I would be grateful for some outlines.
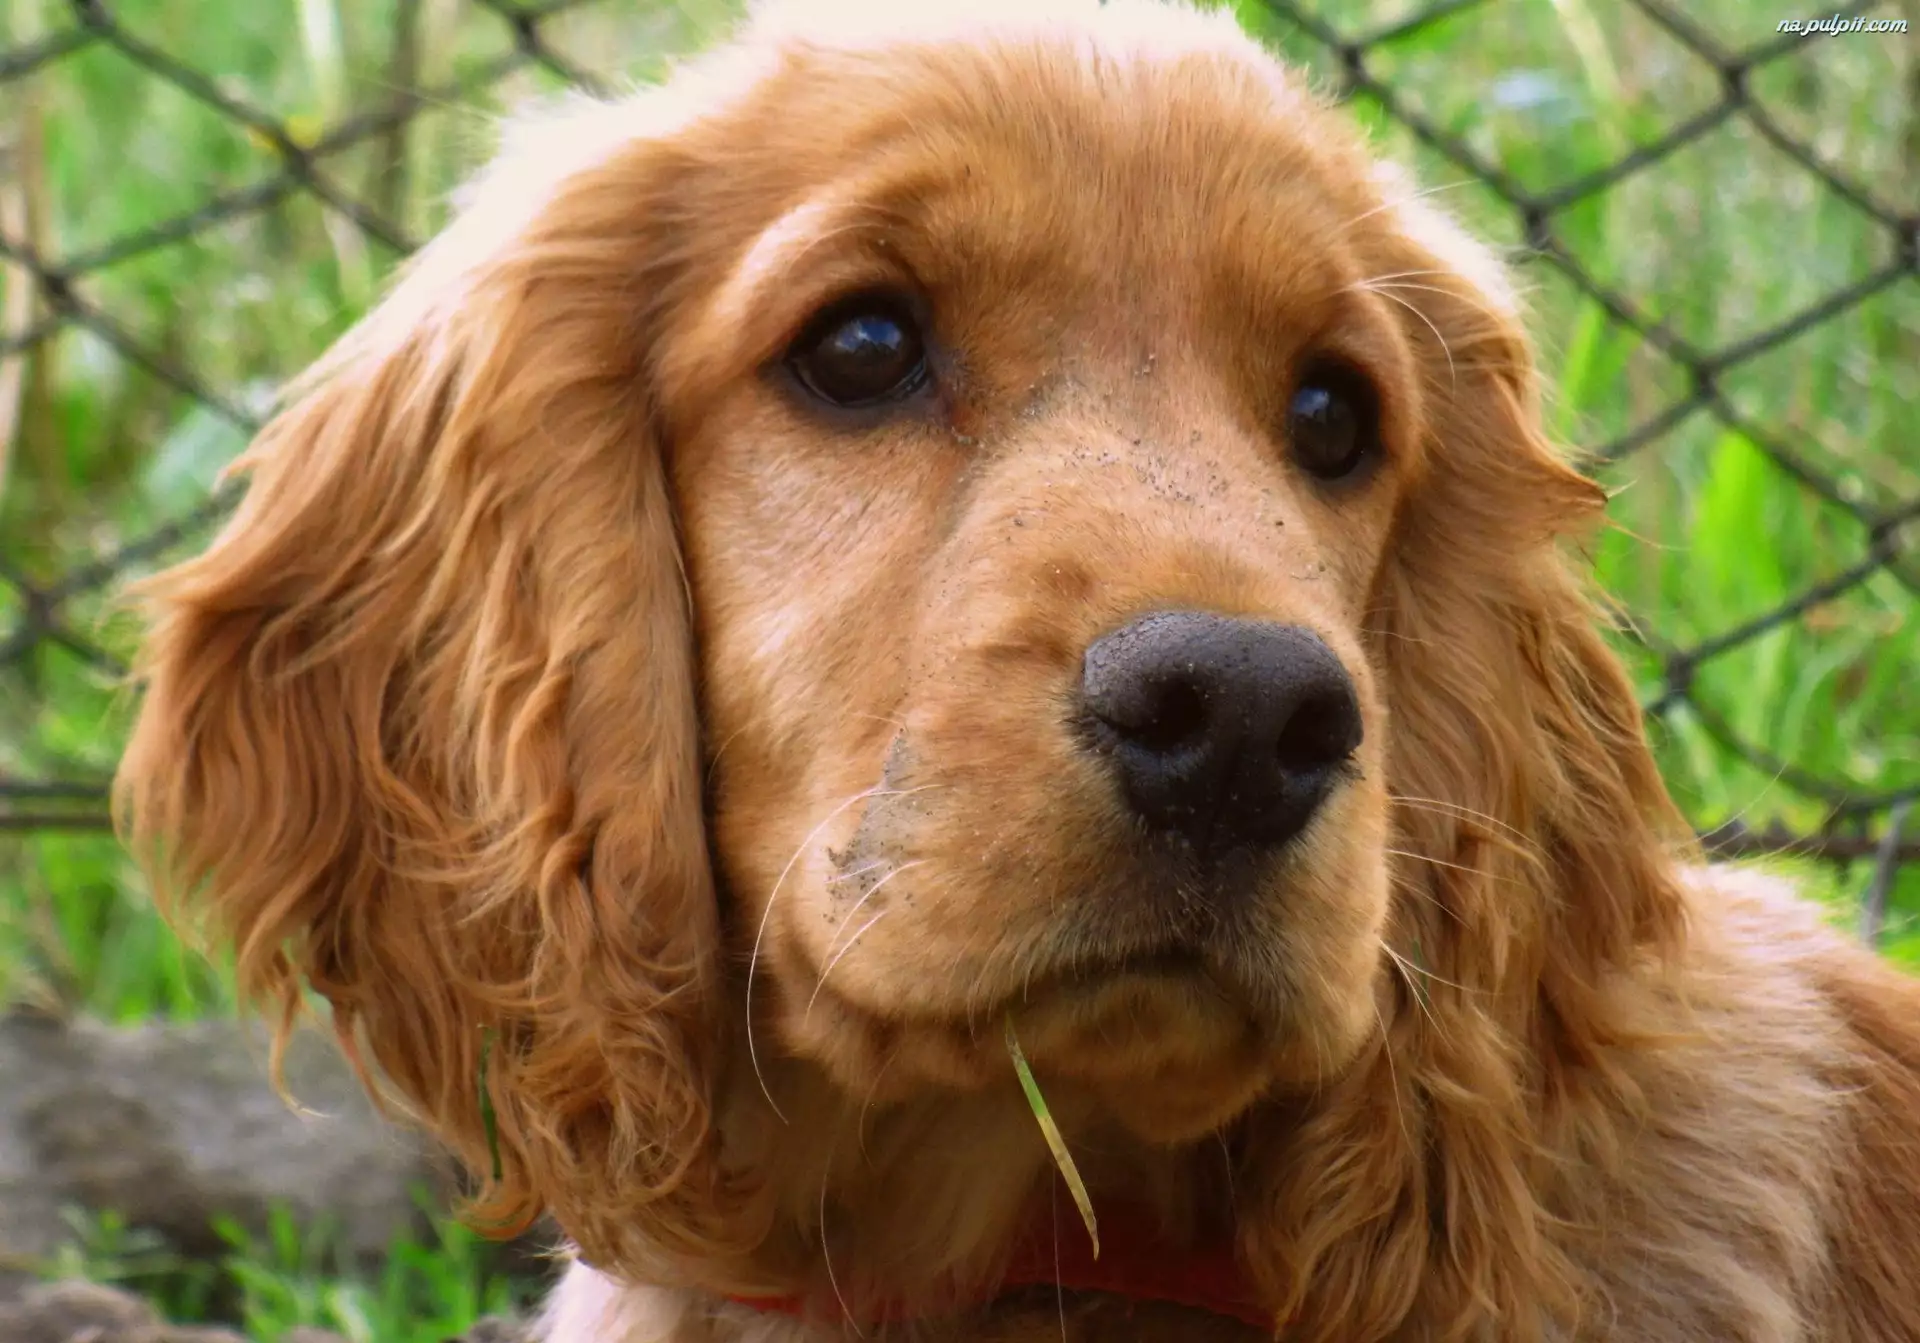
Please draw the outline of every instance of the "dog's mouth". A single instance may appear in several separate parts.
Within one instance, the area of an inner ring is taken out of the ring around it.
[[[1269,1013],[1262,1008],[1271,995],[1234,968],[1193,945],[1171,944],[1141,952],[1083,955],[1036,974],[1020,986],[991,999],[988,1014],[994,1020],[1009,1016],[1047,1023],[1055,1029],[1108,1041],[1151,1034],[1157,1022],[1169,1029],[1191,1027],[1197,1018],[1236,1023],[1248,1031],[1264,1030]]]
[[[1039,976],[1020,993],[1003,996],[997,1009],[1042,1077],[1088,1102],[1139,1137],[1155,1142],[1186,1141],[1231,1119],[1265,1086],[1278,1020],[1257,1010],[1257,995],[1233,972],[1194,946],[1171,945],[1136,954],[1086,957]]]
[[[1030,976],[1021,984],[989,999],[984,1015],[996,1020],[1010,1013],[1041,1010],[1082,1010],[1110,996],[1161,993],[1217,1001],[1224,1007],[1240,1007],[1251,1013],[1249,992],[1230,969],[1219,964],[1194,945],[1170,944],[1140,952],[1084,954]]]
[[[1039,982],[1047,989],[1066,992],[1130,977],[1145,979],[1211,979],[1216,972],[1199,949],[1190,945],[1171,944],[1145,951],[1120,954],[1095,954],[1062,966],[1044,975]]]
[[[1012,1021],[1028,1055],[1057,1073],[1105,1082],[1186,1063],[1197,1064],[1280,1029],[1278,1018],[1263,1006],[1275,997],[1195,945],[1170,943],[1141,950],[1119,951],[1091,950],[1041,965],[1023,974],[995,974],[991,985],[968,995],[957,1011],[882,1012],[893,1020],[964,1037],[988,1066],[999,1069],[1005,1024]]]
[[[1032,1023],[1043,1054],[1054,1036],[1072,1036],[1087,1055],[1105,1053],[1108,1040],[1137,1040],[1157,1030],[1204,1040],[1216,1035],[1205,1023],[1231,1023],[1234,1031],[1279,1030],[1290,1002],[1287,988],[1273,959],[1248,954],[1248,949],[1272,942],[1250,887],[1273,870],[1248,858],[1245,870],[1213,874],[1232,888],[1228,899],[1177,862],[1136,864],[1130,873],[1062,897],[1047,918],[1014,917],[998,937],[976,937],[966,927],[952,944],[932,935],[912,946],[917,961],[880,957],[885,973],[876,979],[871,962],[846,949],[857,940],[844,934],[804,953],[825,992],[872,1016],[996,1040],[1008,1016]],[[846,848],[828,853],[832,881],[849,882],[849,909],[840,920],[859,929],[874,913],[882,886],[910,909],[916,877],[928,870],[916,861],[878,861],[857,836]],[[953,947],[955,960],[940,955],[942,945]]]
[[[788,1046],[825,1067],[848,1089],[880,1102],[905,1101],[938,1089],[974,1090],[1009,1086],[1015,1073],[1006,1041],[1009,1026],[1053,1103],[1082,1116],[1101,1115],[1152,1143],[1185,1141],[1229,1121],[1270,1084],[1293,1036],[1312,1028],[1284,984],[1230,954],[1230,937],[1095,938],[1083,927],[1078,938],[1006,944],[1006,953],[988,965],[963,967],[934,955],[882,980],[794,966],[785,1000]]]
[[[1067,958],[1045,960],[1020,971],[1008,970],[993,974],[985,988],[979,983],[949,1010],[924,1006],[859,1004],[896,1019],[955,1026],[983,1032],[1012,1014],[1022,1016],[1069,1014],[1082,1017],[1098,1013],[1106,1000],[1119,996],[1165,995],[1238,1013],[1252,1020],[1264,1015],[1260,1007],[1273,996],[1250,983],[1242,973],[1194,945],[1170,943],[1139,951],[1086,951]],[[943,977],[947,967],[928,966],[924,973],[930,978]]]

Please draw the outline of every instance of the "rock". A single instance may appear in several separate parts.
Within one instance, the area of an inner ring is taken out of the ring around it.
[[[118,1211],[133,1227],[152,1228],[187,1255],[216,1255],[229,1249],[211,1228],[215,1217],[230,1217],[259,1235],[275,1206],[285,1207],[299,1225],[331,1227],[333,1247],[356,1262],[376,1264],[399,1235],[426,1229],[416,1195],[444,1204],[454,1187],[452,1169],[420,1138],[381,1119],[332,1043],[311,1032],[295,1038],[287,1062],[287,1084],[306,1112],[291,1110],[268,1083],[266,1031],[254,1024],[223,1021],[114,1028],[16,1013],[0,1017],[0,1284],[72,1238],[62,1206]]]
[[[144,1301],[119,1289],[83,1282],[61,1282],[31,1287],[10,1302],[0,1302],[0,1339],[7,1343],[248,1343],[241,1335],[223,1329],[170,1325],[162,1322]],[[312,1333],[303,1343],[346,1343],[335,1335]]]
[[[149,1304],[123,1289],[82,1281],[66,1281],[32,1286],[11,1297],[0,1297],[0,1343],[250,1343],[243,1335],[225,1328],[171,1324],[161,1320]],[[449,1343],[537,1343],[527,1323],[489,1316]],[[341,1335],[322,1329],[298,1326],[281,1335],[281,1343],[349,1343]]]

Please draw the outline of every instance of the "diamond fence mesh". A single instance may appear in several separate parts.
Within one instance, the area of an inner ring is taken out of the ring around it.
[[[1786,31],[1801,15],[1742,0],[1442,0],[1248,0],[1242,22],[1312,72],[1475,228],[1505,244],[1525,286],[1555,388],[1554,431],[1587,451],[1616,491],[1615,520],[1594,558],[1625,613],[1619,644],[1639,676],[1664,769],[1713,853],[1799,855],[1858,906],[1867,936],[1912,942],[1920,897],[1920,558],[1920,45],[1911,5],[1855,5],[1822,17],[1822,32]],[[0,36],[0,836],[18,866],[54,864],[77,837],[106,846],[105,790],[128,707],[119,689],[132,634],[110,600],[121,583],[196,547],[232,502],[212,477],[258,425],[273,392],[377,296],[380,277],[434,228],[445,192],[484,151],[485,111],[571,84],[600,90],[642,81],[731,22],[726,0],[665,5],[609,0],[16,0]]]

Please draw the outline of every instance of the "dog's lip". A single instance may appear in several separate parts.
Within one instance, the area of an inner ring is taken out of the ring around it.
[[[1065,1007],[1126,985],[1158,984],[1199,994],[1251,1021],[1261,1017],[1255,1006],[1261,997],[1230,971],[1192,944],[1168,943],[1135,950],[1083,952],[1054,962],[989,989],[961,995],[949,1008],[876,1003],[843,984],[828,983],[823,992],[852,1006],[905,1024],[960,1030],[971,1036],[1008,1016]]]
[[[989,1020],[1008,1012],[1091,995],[1128,983],[1164,981],[1195,990],[1247,1012],[1249,996],[1233,974],[1196,946],[1185,943],[1170,943],[1135,951],[1083,953],[1028,977],[1022,984],[990,999]]]
[[[1066,985],[1083,978],[1091,982],[1106,982],[1122,976],[1155,977],[1212,977],[1210,962],[1192,945],[1174,943],[1139,951],[1120,953],[1097,953],[1077,958],[1054,969],[1041,977],[1042,983]]]

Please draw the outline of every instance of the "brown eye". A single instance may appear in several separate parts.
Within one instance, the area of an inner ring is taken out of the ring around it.
[[[1379,447],[1379,398],[1372,381],[1357,370],[1337,362],[1317,360],[1306,365],[1290,401],[1287,419],[1287,437],[1290,451],[1301,467],[1316,477],[1329,481],[1348,477],[1376,455]]]
[[[839,407],[862,407],[906,398],[921,388],[927,380],[926,349],[920,330],[905,301],[889,295],[861,295],[835,303],[815,317],[787,353],[787,363],[802,386],[822,400]]]

